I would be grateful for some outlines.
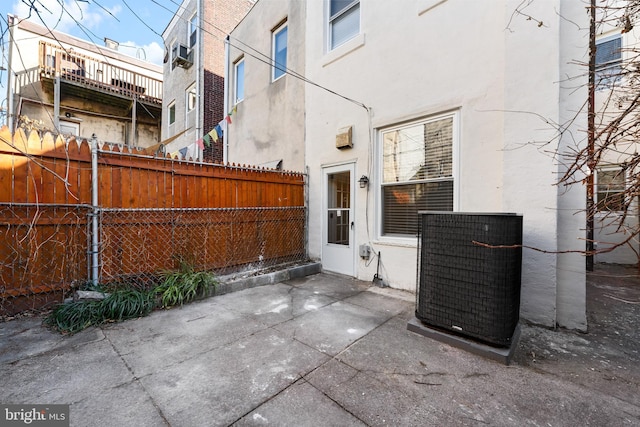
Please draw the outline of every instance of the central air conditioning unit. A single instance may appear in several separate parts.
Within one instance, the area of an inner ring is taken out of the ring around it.
[[[507,213],[473,213],[420,211],[419,216],[419,244],[416,318],[425,324],[458,335],[469,337],[497,347],[510,347],[519,319],[521,280],[523,216]]]
[[[178,66],[182,67],[186,69],[190,68],[193,64],[193,50],[182,44],[179,44],[173,47],[173,63]]]

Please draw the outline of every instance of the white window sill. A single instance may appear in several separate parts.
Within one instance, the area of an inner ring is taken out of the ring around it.
[[[358,35],[343,44],[328,52],[324,56],[322,62],[322,67],[328,66],[330,64],[340,59],[361,47],[365,44],[365,33],[359,33]]]
[[[399,237],[381,236],[372,243],[387,246],[391,246],[411,248],[417,248],[417,237]]]

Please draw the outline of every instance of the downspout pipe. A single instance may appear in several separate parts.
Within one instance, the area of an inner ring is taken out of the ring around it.
[[[223,114],[226,114],[229,110],[228,106],[229,102],[229,80],[230,82],[229,73],[229,62],[230,52],[229,35],[227,35],[224,41],[225,46],[224,53],[224,87]],[[223,138],[223,164],[225,165],[229,163],[228,156],[228,143],[229,126],[227,126],[227,131]]]
[[[60,133],[60,110],[61,88],[61,81],[60,74],[56,71],[54,82],[54,110],[53,123],[56,133]]]
[[[14,45],[15,41],[14,34],[14,29],[16,22],[14,15],[9,14],[8,17],[9,40],[7,76],[7,106],[6,123],[8,126],[11,134],[13,134],[15,127],[14,99],[13,88],[14,80],[14,68],[12,62]]]
[[[202,110],[203,97],[201,92],[202,86],[202,81],[204,78],[204,71],[201,66],[201,55],[203,50],[202,39],[202,29],[204,25],[203,7],[202,0],[197,0],[196,8],[198,16],[197,20],[198,24],[197,33],[197,41],[195,46],[196,50],[195,56],[196,84],[196,95],[198,98],[196,104],[196,119],[195,128],[196,134],[195,136],[196,140],[201,137],[202,133],[203,117],[201,117]],[[203,153],[196,143],[196,150],[198,150],[198,156],[196,156],[200,162],[203,160]]]

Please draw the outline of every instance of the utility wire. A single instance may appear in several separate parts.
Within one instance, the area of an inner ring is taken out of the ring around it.
[[[159,33],[157,31],[147,24],[147,22],[140,17],[129,5],[126,0],[122,0],[123,3],[136,18],[146,27],[155,34],[159,36],[159,38],[163,36]]]
[[[110,62],[109,58],[103,53],[103,47],[96,43],[93,37],[98,38],[98,36],[85,26],[78,21],[67,9],[64,5],[62,5],[61,14],[55,26],[51,28],[48,26],[40,13],[36,8],[30,9],[29,17],[31,16],[31,10],[33,10],[49,34],[66,54],[71,55],[69,51],[58,38],[54,32],[55,29],[60,22],[63,14],[66,13],[87,37],[102,57],[106,64],[113,66]],[[14,39],[14,43],[19,56],[20,61],[24,70],[27,69],[18,45]],[[31,81],[31,76],[27,74],[29,84],[36,93],[38,92],[35,88],[35,82]],[[136,103],[140,104],[150,117],[155,118],[154,116],[143,103]],[[46,114],[52,122],[54,121],[51,113],[45,108]],[[20,20],[13,25],[19,26],[20,22],[29,18],[25,18]],[[8,31],[9,25],[3,15],[2,19],[6,23]],[[115,73],[117,78],[122,79],[122,77],[119,73]],[[105,8],[94,1],[100,7],[106,10]],[[107,12],[117,20],[108,10]],[[43,6],[46,11],[51,12]],[[56,132],[61,132],[57,128]],[[82,10],[79,9],[82,15]]]
[[[257,49],[233,37],[228,33],[202,17],[202,21],[225,36],[222,38],[218,35],[205,28],[204,25],[199,27],[200,30],[214,37],[220,41],[225,42],[237,49],[246,55],[266,64],[271,67],[277,67],[293,77],[348,101],[358,106],[363,108],[369,112],[370,109],[363,103],[313,81],[309,79],[305,76],[287,67],[280,64],[276,64],[269,55],[262,53]],[[150,0],[155,4],[171,12],[167,7],[161,4],[156,0]],[[187,10],[174,0],[169,0],[180,9]],[[187,22],[186,18],[179,14],[179,19]],[[236,45],[231,40],[237,41]],[[246,46],[244,49],[240,44]],[[229,37],[228,41],[224,38]]]
[[[370,109],[363,103],[313,81],[309,79],[305,76],[288,67],[274,63],[270,56],[263,53],[244,42],[234,37],[214,24],[203,18],[201,21],[225,36],[224,38],[199,25],[200,30],[214,37],[220,41],[225,42],[246,55],[255,59],[271,67],[277,67],[293,77],[311,85],[348,101],[365,109],[369,113]],[[98,51],[105,59],[108,64],[108,59],[104,54],[101,47],[96,42],[93,38],[98,38],[96,34],[77,20],[67,9],[62,3],[61,14],[56,24],[55,28],[62,18],[62,14],[66,13],[94,45]],[[51,28],[47,25],[40,12],[35,5],[36,1],[31,1],[31,7],[29,15],[25,20],[31,16],[31,11],[35,12],[39,19],[52,36],[64,50],[68,53],[62,44],[56,37]],[[155,34],[161,37],[161,34],[149,26],[130,6],[127,1],[122,0],[127,9],[142,23]],[[182,13],[177,13],[163,4],[156,0],[150,0],[156,5],[169,12],[179,16],[180,19],[186,22],[188,20],[182,16]],[[103,6],[94,0],[95,4],[117,20],[115,16]],[[174,0],[169,0],[180,10],[184,11],[187,9]],[[37,2],[44,9],[52,14],[39,0]],[[229,40],[224,40],[227,36]]]
[[[370,116],[371,113],[370,108],[363,103],[340,93],[336,91],[311,80],[305,76],[288,67],[275,63],[270,56],[260,52],[259,50],[240,40],[234,37],[214,24],[203,18],[202,22],[226,36],[223,38],[201,25],[199,29],[221,41],[226,43],[248,56],[253,58],[271,67],[277,67],[293,77],[311,85],[334,95],[365,109]],[[92,31],[83,25],[62,5],[61,17],[64,12],[77,24],[80,29],[94,45],[98,51],[105,59],[108,64],[108,59],[102,51],[102,47],[97,44],[94,39],[98,37]],[[34,6],[33,10],[52,36],[64,50],[68,53],[62,44],[56,37],[51,28],[47,26],[38,9]],[[122,1],[135,17],[155,34],[161,36],[158,32],[149,26],[129,5],[125,0]],[[187,19],[183,17],[181,12],[178,14],[156,0],[151,0],[153,3],[171,13],[175,14],[186,23]],[[186,9],[174,0],[170,1],[183,11]],[[103,6],[94,1],[94,3],[103,9],[106,10]],[[109,12],[112,17],[114,15]],[[57,21],[60,22],[61,18]]]
[[[120,22],[120,20],[109,10],[101,5],[101,4],[97,2],[99,1],[93,0],[93,4],[94,3],[109,15],[118,22]]]

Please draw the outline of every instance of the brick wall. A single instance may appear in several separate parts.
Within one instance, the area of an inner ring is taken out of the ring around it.
[[[224,107],[224,73],[225,69],[224,42],[227,33],[230,33],[252,7],[253,2],[248,0],[213,0],[204,2],[203,42],[204,50],[203,60],[204,76],[204,81],[202,92],[204,100],[203,123],[203,129],[208,130],[215,126],[225,116]]]
[[[170,127],[165,119],[162,125],[162,138],[165,139],[184,131],[186,132],[173,141],[175,147],[184,147],[194,142],[212,129],[225,116],[224,103],[225,41],[226,36],[244,17],[255,2],[248,0],[202,0],[203,10],[200,23],[201,31],[202,54],[200,67],[176,68],[172,69],[170,61],[164,66],[164,105],[168,106],[171,102],[175,102],[176,120]],[[196,10],[196,0],[182,3],[182,18],[173,20],[170,30],[162,34],[168,49],[174,39],[183,44],[188,44],[187,34],[188,22]],[[186,100],[185,91],[198,78],[202,78],[199,92],[202,109],[200,112],[201,122],[196,124],[193,120],[186,120]],[[223,162],[223,150],[221,142],[205,149],[204,158],[219,163]],[[167,118],[167,110],[165,109],[163,119]]]

